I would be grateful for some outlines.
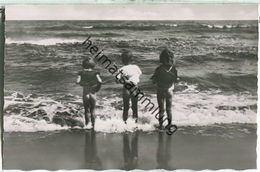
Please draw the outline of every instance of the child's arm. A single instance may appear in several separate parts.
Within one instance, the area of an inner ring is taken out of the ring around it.
[[[81,81],[81,76],[79,74],[76,81],[76,84],[79,84]]]
[[[118,74],[116,77],[116,83],[119,84],[119,80],[121,79],[121,75],[123,74]]]
[[[178,75],[178,72],[176,68],[175,67],[174,74],[175,76],[174,81],[176,84],[179,80]]]
[[[158,68],[157,68],[151,78],[150,78],[155,85],[157,82],[157,78]]]
[[[97,92],[101,89],[102,81],[102,80],[99,74],[96,74],[96,78],[98,82],[95,90]]]
[[[102,80],[99,74],[97,74],[96,77],[98,82],[102,84]]]
[[[119,84],[119,80],[120,80],[122,76],[122,71],[121,73],[122,69],[121,67],[119,70],[118,68],[118,74],[116,76],[116,83]]]
[[[173,85],[168,89],[168,91],[173,92],[175,88],[175,83],[171,84]]]
[[[172,91],[170,92],[174,91],[175,87],[175,85],[179,80],[178,75],[178,73],[175,67],[174,70],[173,74],[174,78],[174,82],[170,88],[169,87],[169,91]]]

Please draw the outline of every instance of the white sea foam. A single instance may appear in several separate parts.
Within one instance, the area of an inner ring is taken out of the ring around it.
[[[257,97],[246,93],[234,94],[223,94],[218,90],[203,92],[199,92],[196,90],[196,86],[191,86],[184,91],[175,93],[173,100],[173,104],[172,108],[173,112],[173,123],[182,126],[207,125],[229,123],[256,123],[256,109],[255,109]],[[51,98],[42,97],[32,98],[29,96],[21,96],[21,94],[13,94],[10,96],[6,96],[4,109],[5,113],[4,120],[4,131],[24,131],[28,132],[61,130],[68,129],[68,127],[62,127],[59,125],[53,123],[51,119],[58,112],[67,112],[72,115],[77,115],[77,117],[72,117],[84,123],[83,107],[78,103],[82,100],[77,96],[73,97],[74,101],[56,101]],[[114,98],[104,97],[100,97],[98,100],[99,107],[96,111],[96,124],[95,129],[100,132],[114,133],[127,131],[131,132],[136,130],[151,131],[155,130],[158,122],[155,116],[156,113],[153,114],[146,109],[144,104],[139,103],[139,120],[137,125],[132,118],[132,111],[129,112],[129,118],[126,125],[122,119],[122,111],[121,107],[122,102],[120,97],[116,97],[116,95],[110,95]],[[46,121],[41,117],[32,118],[27,116],[38,110],[43,110],[51,121]],[[156,95],[151,95],[151,101],[157,106]],[[85,128],[90,128],[90,124],[89,126],[85,126]]]
[[[252,27],[249,25],[233,25],[229,24],[225,25],[218,25],[204,24],[200,24],[204,27],[207,27],[211,29],[221,29],[228,28],[226,29],[239,28],[243,28]]]
[[[27,44],[44,45],[54,45],[64,43],[72,43],[81,42],[84,40],[76,39],[70,39],[54,38],[50,38],[38,40],[15,40],[8,38],[6,40],[7,45],[8,44],[13,44],[11,43],[22,44]]]
[[[177,24],[164,24],[162,25],[173,27],[177,27],[179,25]]]
[[[221,29],[224,28],[224,25],[214,25],[214,29],[215,28]]]
[[[12,131],[16,132],[19,131],[28,132],[45,131],[64,130],[69,128],[67,127],[62,127],[59,125],[48,123],[44,120],[35,120],[30,118],[19,116],[13,115],[11,116],[5,116],[4,119],[4,131]]]
[[[81,28],[89,29],[93,28],[93,26],[84,26]]]

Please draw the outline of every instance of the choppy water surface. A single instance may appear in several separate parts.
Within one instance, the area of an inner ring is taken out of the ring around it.
[[[177,60],[177,68],[181,81],[179,85],[180,89],[175,92],[173,104],[173,119],[176,124],[185,126],[196,125],[207,125],[227,123],[256,123],[257,95],[257,21],[8,21],[6,26],[5,93],[5,131],[40,131],[66,129],[70,127],[54,124],[53,116],[62,115],[72,119],[72,125],[80,126],[80,121],[83,122],[83,107],[81,101],[81,88],[75,84],[76,74],[81,68],[81,60],[90,53],[79,45],[89,36],[94,43],[109,57],[121,66],[119,55],[124,48],[132,50],[135,57],[134,63],[139,65],[143,73],[140,84],[141,89],[156,103],[155,90],[149,79],[157,65],[160,51],[166,46],[173,50]],[[136,124],[130,119],[128,125],[124,125],[122,121],[122,100],[120,96],[120,85],[116,85],[111,75],[100,66],[97,66],[105,83],[99,93],[98,100],[96,130],[104,132],[119,132],[135,130]],[[146,131],[151,131],[155,129],[156,120],[140,103],[140,121],[137,128]]]

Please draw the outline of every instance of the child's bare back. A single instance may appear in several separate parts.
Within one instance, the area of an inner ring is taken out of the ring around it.
[[[87,126],[89,122],[89,113],[90,115],[92,126],[92,128],[94,128],[95,122],[95,118],[96,98],[96,92],[98,92],[100,90],[102,81],[99,73],[94,70],[95,65],[94,62],[93,62],[88,59],[85,59],[82,64],[83,70],[78,73],[77,83],[81,85],[83,88],[83,102],[85,113],[84,111],[85,119],[85,125]]]

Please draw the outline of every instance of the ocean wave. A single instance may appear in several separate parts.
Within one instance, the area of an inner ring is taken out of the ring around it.
[[[200,91],[205,90],[215,89],[219,89],[223,91],[243,91],[251,91],[252,93],[256,93],[257,87],[257,76],[254,74],[244,74],[242,75],[238,73],[239,74],[232,74],[234,75],[219,73],[209,73],[204,76],[193,77],[183,76],[181,79],[186,82],[190,84],[197,84],[198,88]]]
[[[94,27],[95,30],[108,30],[106,29],[111,30],[155,30],[162,27],[166,27],[165,26],[161,26],[150,24],[137,24],[125,25],[121,24],[113,25],[107,25],[101,24]]]
[[[94,27],[92,26],[84,26],[81,28],[88,29],[92,29]]]
[[[39,31],[43,31],[50,30],[54,31],[67,30],[80,30],[84,27],[82,27],[72,24],[58,24],[56,25],[41,26],[37,27],[39,26],[33,28],[34,30]]]
[[[222,25],[218,24],[201,24],[202,27],[205,27],[211,29],[226,29],[241,28],[248,28],[255,27],[254,25],[238,24],[233,25],[231,24]]]
[[[256,59],[256,61],[258,57],[256,53],[252,53],[247,51],[231,51],[233,52],[227,51],[229,52],[220,52],[221,55],[235,58],[248,59]]]
[[[4,113],[4,130],[8,132],[17,131],[33,132],[38,131],[66,130],[73,127],[80,128],[90,128],[90,125],[86,126],[84,124],[84,119],[82,101],[80,96],[70,95],[61,95],[57,97],[50,97],[34,95],[26,95],[16,92],[11,92],[5,96]],[[227,123],[256,123],[256,97],[246,93],[242,94],[234,94],[226,95],[219,90],[204,91],[204,92],[199,91],[196,85],[187,85],[186,83],[187,88],[181,91],[176,91],[174,95],[174,99],[172,108],[173,112],[173,122],[180,126],[207,125]],[[117,95],[111,95],[111,97],[99,97],[96,113],[96,125],[95,129],[100,132],[112,133],[129,131],[130,132],[137,130],[150,131],[156,130],[158,123],[154,114],[151,114],[145,106],[139,102],[139,120],[137,125],[131,117],[131,113],[127,124],[124,123],[122,119],[122,99]],[[150,98],[153,103],[157,104],[155,95],[149,95]]]
[[[250,52],[249,50],[245,51],[238,50],[234,51],[235,50],[226,51],[220,50],[216,53],[201,54],[191,55],[187,55],[183,56],[179,59],[179,63],[184,66],[187,66],[193,64],[199,63],[216,62],[237,62],[241,60],[257,60],[257,55],[254,51]]]
[[[38,40],[15,40],[8,38],[6,40],[6,44],[27,44],[44,45],[54,45],[59,44],[72,43],[83,42],[83,40],[81,39],[71,39],[55,38],[50,38]]]
[[[160,26],[165,26],[174,27],[178,27],[178,24],[160,24]]]
[[[213,24],[201,23],[203,24],[197,23],[183,23],[179,24],[175,23],[162,23],[158,24],[150,23],[143,23],[127,24],[121,23],[123,24],[115,24],[111,25],[107,24],[101,24],[93,27],[93,28],[98,30],[101,29],[115,29],[120,30],[124,29],[129,30],[149,30],[168,29],[175,29],[173,28],[180,29],[178,28],[185,29],[189,28],[202,29],[206,29],[204,28],[211,29],[246,29],[255,28],[258,26],[254,24],[250,25],[251,24]]]

